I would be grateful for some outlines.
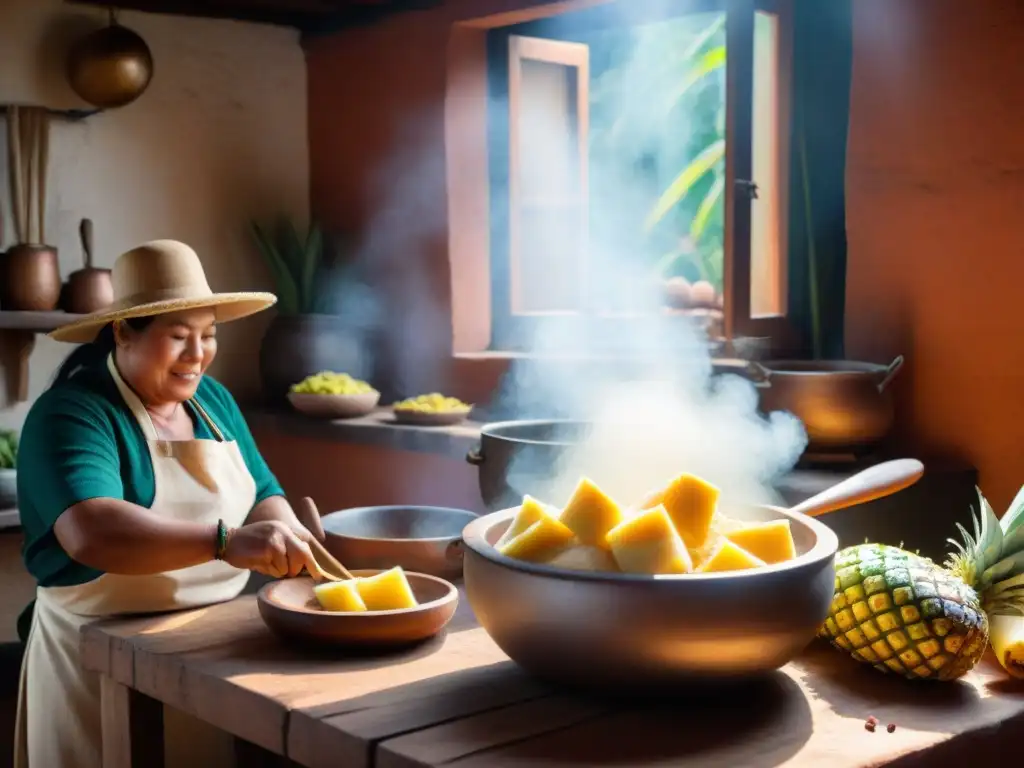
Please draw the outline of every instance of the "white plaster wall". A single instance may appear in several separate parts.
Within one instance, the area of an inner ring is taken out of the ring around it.
[[[175,238],[191,244],[201,255],[213,290],[272,289],[272,283],[248,238],[247,221],[286,212],[304,222],[308,216],[308,157],[305,59],[294,30],[266,25],[122,12],[118,20],[145,38],[155,59],[155,75],[147,92],[132,105],[76,123],[55,123],[51,132],[47,241],[58,247],[63,277],[82,265],[77,225],[83,216],[93,219],[98,266],[111,266],[118,254],[151,238]],[[64,108],[83,107],[63,80],[63,60],[70,41],[83,32],[106,22],[104,10],[52,0],[1,0],[0,5],[0,103],[30,103]],[[258,393],[257,350],[269,313],[222,327],[220,351],[212,372],[243,399]],[[30,366],[30,398],[36,397],[47,385],[56,366],[72,347],[39,336]],[[13,241],[6,164],[6,128],[0,116],[0,209],[4,216],[4,249]],[[0,386],[0,425],[19,426],[29,404],[5,404],[6,387]]]

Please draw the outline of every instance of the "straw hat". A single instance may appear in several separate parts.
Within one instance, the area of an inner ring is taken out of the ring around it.
[[[256,313],[273,305],[277,298],[271,293],[250,292],[214,293],[210,288],[198,256],[191,247],[173,240],[157,240],[142,245],[119,256],[112,269],[114,300],[107,308],[55,329],[49,335],[56,340],[77,343],[91,342],[105,325],[116,320],[203,308],[214,308],[217,321],[223,323]]]

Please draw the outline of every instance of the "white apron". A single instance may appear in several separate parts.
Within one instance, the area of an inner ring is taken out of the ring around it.
[[[85,624],[110,616],[186,609],[233,599],[242,592],[251,573],[213,559],[204,564],[155,575],[137,576],[106,574],[83,585],[37,588],[35,609],[22,666],[15,740],[15,768],[101,768],[100,677],[80,666],[80,630]],[[166,441],[159,439],[152,421],[135,393],[124,382],[110,357],[107,364],[121,394],[137,420],[147,440],[155,478],[154,513],[184,521],[214,524],[220,519],[229,527],[241,527],[255,503],[255,483],[235,442],[227,440],[195,400],[189,402],[213,433],[215,440]],[[232,765],[230,739],[185,714],[165,707],[165,747],[169,767],[190,760],[192,765]],[[211,538],[211,557],[217,543]],[[197,751],[202,751],[204,758],[197,762]]]

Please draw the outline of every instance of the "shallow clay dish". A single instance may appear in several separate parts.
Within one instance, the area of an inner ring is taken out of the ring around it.
[[[392,407],[395,420],[399,423],[422,426],[451,426],[465,421],[472,411],[472,407],[441,412],[423,412]]]
[[[458,591],[453,585],[437,577],[406,571],[406,577],[420,605],[410,609],[353,613],[327,612],[320,608],[314,596],[314,581],[307,576],[270,582],[261,588],[256,596],[261,618],[273,632],[285,638],[326,645],[386,648],[419,642],[437,635],[450,621],[458,605]],[[380,572],[376,570],[353,570],[355,576],[370,576]]]
[[[321,524],[326,535],[325,546],[337,559],[351,568],[388,568],[398,565],[409,571],[437,576],[448,580],[461,578],[463,558],[462,533],[464,527],[478,517],[475,513],[462,509],[428,506],[390,505],[352,508],[333,512],[321,518]]]
[[[380,393],[375,391],[370,393],[347,395],[300,393],[288,392],[288,398],[293,407],[301,413],[314,417],[332,419],[355,418],[367,415],[376,407],[380,397]]]

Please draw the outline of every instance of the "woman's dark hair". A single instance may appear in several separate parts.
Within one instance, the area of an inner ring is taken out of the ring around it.
[[[77,371],[94,367],[105,363],[107,356],[116,348],[113,323],[108,323],[100,331],[92,342],[82,344],[70,353],[61,364],[57,371],[51,384],[54,387],[71,379]],[[122,321],[135,331],[142,331],[154,321],[153,315],[143,317],[127,318]]]

